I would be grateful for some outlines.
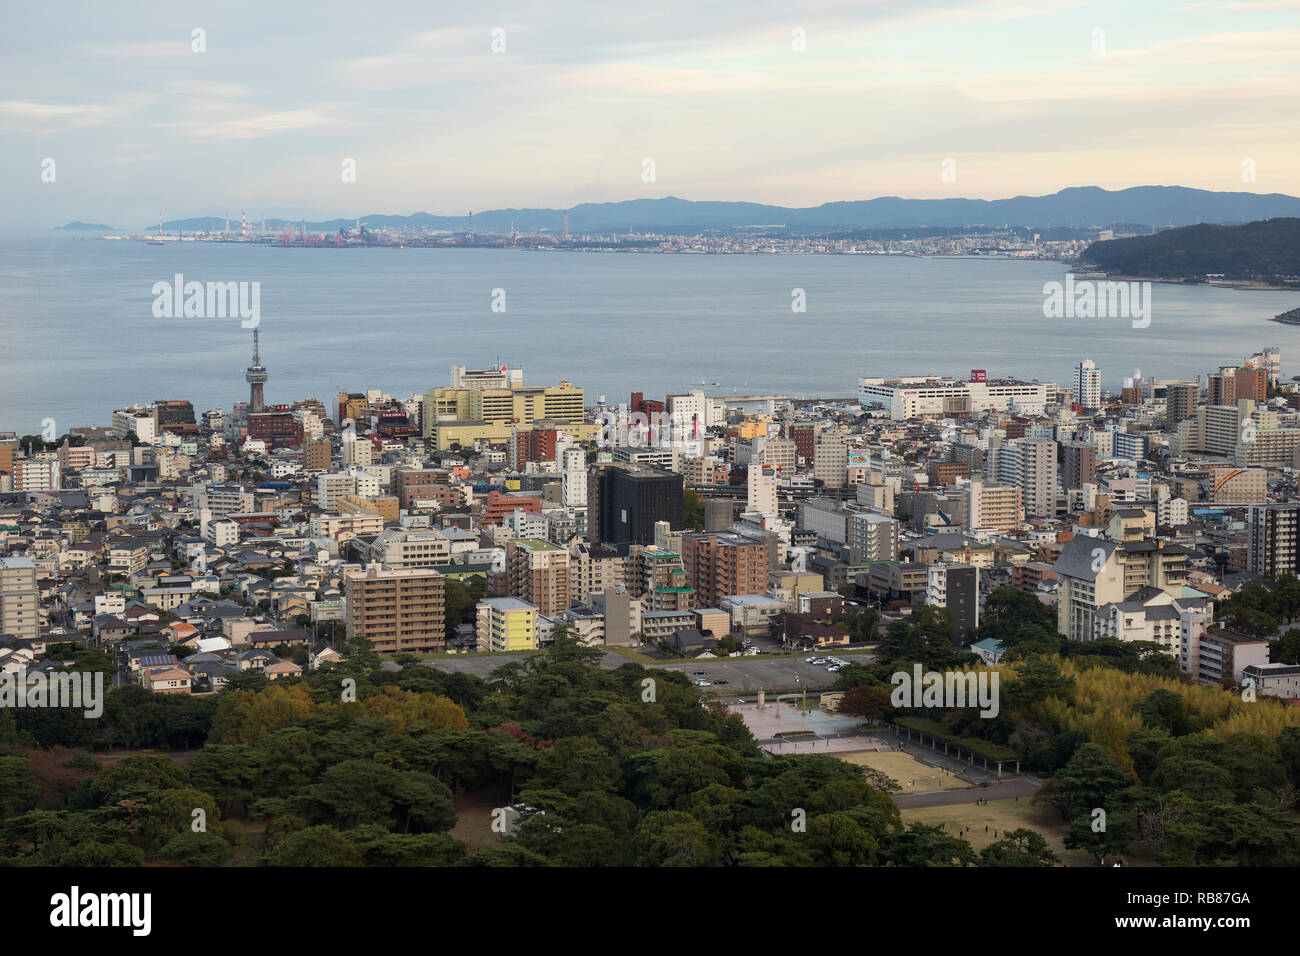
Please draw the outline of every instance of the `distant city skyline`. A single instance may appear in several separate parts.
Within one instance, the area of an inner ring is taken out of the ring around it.
[[[200,216],[323,218],[422,211],[450,216],[476,209],[577,204],[664,196],[805,206],[882,196],[995,199],[1090,184],[1112,189],[1155,183],[1227,191],[1300,194],[1300,155],[1292,102],[1300,78],[1298,4],[1289,0],[1031,5],[1013,0],[937,0],[899,7],[824,0],[788,12],[773,4],[657,5],[644,11],[552,5],[541,13],[509,2],[440,10],[407,3],[176,4],[164,10],[85,7],[74,18],[55,5],[8,11],[0,48],[8,67],[0,114],[0,167],[7,227],[48,227],[83,217],[123,226]]]

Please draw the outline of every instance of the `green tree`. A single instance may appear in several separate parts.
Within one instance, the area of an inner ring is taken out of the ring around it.
[[[15,755],[0,755],[0,817],[9,817],[26,811],[34,807],[40,796],[40,786],[27,758]]]
[[[266,865],[277,867],[350,867],[361,866],[363,862],[361,852],[357,846],[332,827],[320,825],[293,833],[282,840],[266,858]]]
[[[1038,832],[1024,827],[1006,832],[1003,837],[981,850],[978,859],[979,866],[996,867],[1031,867],[1050,866],[1059,862],[1059,858],[1051,851],[1045,838]]]

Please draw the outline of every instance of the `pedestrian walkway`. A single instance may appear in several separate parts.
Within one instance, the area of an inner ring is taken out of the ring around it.
[[[1035,778],[1022,776],[976,786],[972,789],[950,790],[925,793],[901,794],[890,794],[896,805],[901,809],[967,804],[974,805],[978,799],[990,801],[1019,799],[1027,800],[1033,797],[1043,783]]]

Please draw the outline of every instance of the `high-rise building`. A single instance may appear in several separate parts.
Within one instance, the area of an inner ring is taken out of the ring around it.
[[[332,449],[331,442],[327,439],[305,441],[303,453],[304,468],[311,471],[326,471],[331,467]]]
[[[157,400],[153,406],[158,431],[186,436],[197,435],[198,428],[192,403],[186,400]]]
[[[1096,484],[1096,448],[1093,444],[1084,442],[1066,442],[1062,446],[1063,467],[1061,477],[1062,487],[1067,490],[1080,488],[1085,484]]]
[[[625,588],[626,572],[626,558],[617,551],[597,546],[591,546],[576,538],[569,543],[569,592],[570,602],[587,603],[593,594],[608,591],[613,591]]]
[[[440,509],[460,500],[450,482],[449,472],[432,469],[398,468],[392,471],[391,485],[392,491],[398,497],[402,508],[411,509],[416,508],[418,502],[436,502]]]
[[[445,579],[438,571],[428,568],[384,569],[372,565],[364,570],[352,571],[345,575],[346,615],[346,631],[349,638],[360,636],[370,640],[377,653],[418,653],[437,652],[445,649]]]
[[[1064,545],[1054,568],[1058,576],[1057,630],[1069,639],[1091,641],[1097,638],[1098,610],[1107,604],[1123,602],[1144,588],[1154,588],[1176,597],[1180,595],[1187,579],[1188,550],[1156,538],[1119,542],[1108,539],[1078,535]]]
[[[1229,406],[1236,405],[1237,400],[1236,391],[1236,369],[1231,367],[1222,367],[1219,373],[1208,375],[1207,403],[1212,406]]]
[[[424,437],[434,442],[438,450],[445,451],[454,447],[468,447],[479,441],[506,445],[520,432],[536,427],[556,430],[577,441],[594,438],[599,427],[584,422],[584,390],[562,380],[558,385],[547,387],[528,387],[513,383],[507,388],[466,386],[430,389],[425,395],[422,422]]]
[[[1199,396],[1199,385],[1195,383],[1174,383],[1166,386],[1166,402],[1167,408],[1166,425],[1171,427],[1194,414]]]
[[[1101,372],[1091,358],[1085,358],[1074,368],[1074,391],[1077,402],[1086,410],[1094,410],[1101,407]]]
[[[849,443],[847,437],[839,430],[828,430],[823,432],[816,438],[814,456],[814,479],[822,482],[824,488],[842,488],[847,486],[847,474]]]
[[[559,614],[568,608],[570,603],[570,556],[567,550],[542,539],[512,539],[507,544],[507,575],[512,595],[530,603],[543,615],[551,616]]]
[[[1243,366],[1250,368],[1263,368],[1266,372],[1269,384],[1277,385],[1281,378],[1281,364],[1280,349],[1276,347],[1267,347],[1254,353],[1244,361]]]
[[[815,446],[818,427],[813,424],[791,424],[786,427],[787,437],[795,443],[797,457],[803,460],[804,465],[813,465],[815,460]]]
[[[1058,469],[1057,464],[1057,443],[1051,440],[1022,438],[1010,441],[999,450],[997,470],[999,480],[1019,486],[1025,515],[1033,517],[1048,517],[1055,514],[1056,506]]]
[[[765,594],[768,568],[768,549],[764,543],[741,535],[729,533],[687,533],[682,536],[682,560],[689,586],[694,588],[700,607],[717,607],[725,596],[741,594]]]
[[[654,527],[657,522],[666,521],[675,530],[683,527],[683,476],[644,466],[609,464],[600,464],[590,469],[588,483],[589,536],[594,543],[615,544],[651,544],[655,541]]]
[[[564,449],[560,457],[561,478],[562,482],[561,501],[564,508],[585,508],[587,504],[587,470],[586,453],[581,447],[569,446]]]
[[[289,410],[277,405],[276,410],[266,410],[258,412],[250,411],[248,415],[248,437],[264,441],[268,448],[292,447],[301,445],[303,440],[303,430],[301,421]]]
[[[778,504],[777,489],[778,475],[775,468],[760,464],[758,461],[751,461],[748,470],[748,478],[747,511],[774,518],[778,516]]]
[[[1300,573],[1300,554],[1297,550],[1297,537],[1300,532],[1300,503],[1253,505],[1249,510],[1249,523],[1247,561],[1247,570],[1252,573],[1267,576]]]
[[[458,365],[451,367],[450,385],[454,388],[493,389],[507,389],[523,383],[523,369],[511,369],[505,366],[474,371]]]
[[[848,537],[853,563],[858,564],[896,560],[898,556],[899,522],[891,517],[874,511],[851,513],[847,523]]]
[[[11,635],[19,639],[34,640],[39,637],[39,596],[35,565],[31,558],[20,556],[0,558],[0,635]]]
[[[960,563],[935,562],[927,565],[927,588],[926,605],[952,610],[957,623],[956,644],[965,644],[969,634],[979,626],[979,571],[977,567]]]
[[[1264,403],[1268,401],[1268,369],[1263,367],[1256,368],[1237,368],[1234,373],[1234,380],[1235,396],[1237,400],[1248,398],[1258,403]]]

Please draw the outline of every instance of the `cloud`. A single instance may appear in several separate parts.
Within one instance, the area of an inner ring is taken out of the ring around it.
[[[305,108],[237,117],[216,118],[152,124],[156,127],[175,130],[193,139],[208,140],[226,140],[261,139],[289,133],[299,133],[304,131],[347,127],[353,124],[313,108]]]
[[[79,103],[51,103],[17,100],[0,101],[0,122],[6,128],[49,133],[64,129],[101,125],[117,121],[126,115],[142,108],[157,98],[149,95],[134,94],[124,96],[115,103],[101,104]]]
[[[255,91],[250,87],[239,84],[197,80],[195,81],[174,81],[167,86],[168,91],[179,94],[232,99],[246,98],[253,95]]]

